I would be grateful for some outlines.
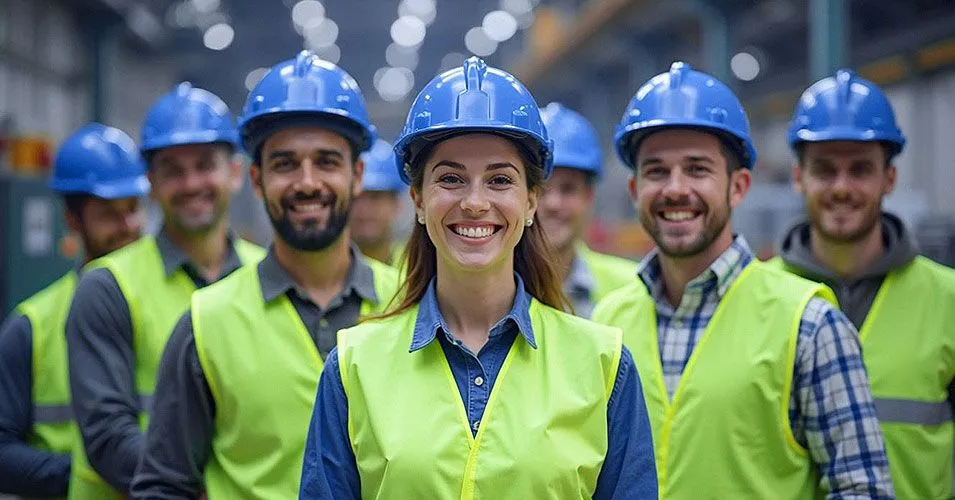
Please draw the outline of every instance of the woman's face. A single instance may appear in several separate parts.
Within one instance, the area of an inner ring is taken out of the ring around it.
[[[427,232],[436,249],[438,266],[472,271],[499,268],[513,269],[514,249],[523,235],[526,220],[533,219],[538,200],[538,191],[528,189],[525,165],[516,147],[511,141],[495,135],[476,133],[453,137],[438,144],[424,165],[423,179],[420,191],[412,189],[416,215],[424,219]]]

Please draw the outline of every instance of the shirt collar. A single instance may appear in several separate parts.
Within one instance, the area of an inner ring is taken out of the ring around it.
[[[419,308],[409,353],[422,349],[435,340],[439,329],[450,334],[450,330],[439,310],[435,290],[436,278],[432,278],[425,293],[419,302]],[[532,297],[525,289],[522,277],[515,272],[516,293],[511,310],[492,327],[491,331],[492,335],[508,322],[514,323],[524,338],[531,347],[537,348],[532,326],[529,310]]]
[[[163,263],[164,271],[167,277],[171,275],[185,266],[190,264],[189,257],[171,238],[165,226],[164,225],[155,237],[155,241],[161,258]],[[221,276],[225,276],[243,265],[235,247],[236,235],[230,231],[227,234],[227,253],[226,258],[223,263]]]
[[[267,255],[258,265],[258,272],[262,296],[267,303],[290,290],[296,290],[303,298],[307,296],[279,262],[273,245],[269,249]],[[354,292],[364,300],[377,304],[379,300],[374,284],[374,272],[368,263],[353,243],[349,249],[351,259],[342,290],[342,296]]]
[[[722,298],[745,267],[755,258],[744,236],[737,234],[729,247],[702,273],[687,283],[687,289],[703,289],[708,284],[715,282],[717,295]],[[657,299],[665,296],[662,276],[659,259],[659,249],[655,248],[638,265],[638,275],[647,287],[653,297]]]
[[[582,291],[589,295],[595,286],[595,282],[592,274],[586,262],[579,253],[576,253],[573,258],[570,271],[567,277],[566,282],[570,289],[574,289]]]

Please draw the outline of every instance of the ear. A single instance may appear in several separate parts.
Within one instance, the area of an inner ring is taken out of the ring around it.
[[[885,185],[883,189],[883,195],[888,195],[892,193],[894,189],[896,183],[897,175],[897,170],[894,164],[889,164],[886,168],[886,181]]]
[[[354,176],[352,188],[352,195],[357,196],[362,193],[363,189],[363,177],[365,165],[363,160],[360,156],[355,163],[354,168]]]
[[[76,216],[72,211],[68,209],[64,209],[64,216],[67,227],[70,231],[78,234],[82,234],[82,223],[79,217]]]
[[[804,194],[802,175],[803,173],[801,168],[798,162],[795,162],[792,166],[791,182],[793,188],[797,193]]]
[[[410,188],[409,191],[409,195],[412,201],[415,213],[416,218],[420,216],[424,216],[423,199],[421,194],[416,188]]]
[[[630,194],[631,200],[635,206],[637,201],[638,196],[637,189],[637,182],[635,174],[630,174],[628,181],[628,190]]]
[[[541,192],[541,188],[537,186],[537,188],[529,190],[528,195],[528,210],[526,218],[533,219],[536,213],[539,203]]]
[[[156,188],[158,185],[156,178],[155,170],[151,168],[147,168],[146,175],[151,187],[149,191],[149,198],[154,201],[158,201],[158,193]]]
[[[739,168],[731,174],[730,181],[730,206],[735,209],[743,200],[748,192],[752,184],[752,174],[748,168]]]
[[[231,155],[229,168],[231,181],[230,189],[233,194],[237,193],[241,190],[243,183],[243,167],[240,154],[236,153]]]
[[[255,193],[260,199],[264,198],[264,192],[262,182],[262,171],[258,163],[252,163],[249,168],[249,176],[251,185]]]

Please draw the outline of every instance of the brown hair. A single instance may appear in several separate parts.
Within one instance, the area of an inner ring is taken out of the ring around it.
[[[563,292],[561,280],[554,264],[555,259],[535,213],[534,224],[526,228],[514,251],[514,269],[523,279],[526,290],[540,302],[560,310],[572,311],[572,304]],[[406,265],[406,276],[384,314],[371,316],[367,319],[381,319],[399,315],[419,303],[436,271],[436,249],[423,225],[415,223],[401,258]],[[521,149],[517,148],[525,167],[528,190],[540,192],[544,184],[543,169],[530,162]],[[420,193],[423,184],[424,166],[431,154],[420,154],[410,172],[412,189]]]

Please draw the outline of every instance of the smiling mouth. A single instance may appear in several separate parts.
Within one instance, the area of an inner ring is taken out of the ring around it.
[[[489,237],[497,232],[500,228],[500,226],[491,225],[481,226],[452,225],[450,228],[457,234],[465,238],[474,239],[480,239]]]
[[[666,221],[675,222],[681,222],[690,220],[696,218],[699,214],[699,212],[688,210],[672,210],[668,211],[664,211],[658,212],[658,216]]]

